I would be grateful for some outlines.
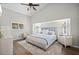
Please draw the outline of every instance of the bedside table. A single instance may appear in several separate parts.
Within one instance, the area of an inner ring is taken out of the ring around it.
[[[66,47],[67,46],[71,46],[72,44],[72,36],[70,35],[60,35],[58,38],[58,42],[62,44]]]

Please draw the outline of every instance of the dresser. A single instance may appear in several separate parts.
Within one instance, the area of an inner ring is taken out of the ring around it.
[[[62,44],[66,47],[67,46],[71,46],[72,44],[72,36],[70,35],[60,35],[58,38],[58,42]]]

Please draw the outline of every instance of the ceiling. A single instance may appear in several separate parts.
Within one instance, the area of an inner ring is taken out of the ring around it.
[[[44,8],[47,4],[48,3],[38,3],[41,5],[38,7],[34,7],[38,10],[36,11],[35,11],[32,9],[31,8],[28,12],[27,10],[28,6],[21,5],[20,3],[4,3],[3,2],[2,7],[7,8],[11,10],[15,11],[22,14],[30,16],[34,15],[35,13]]]

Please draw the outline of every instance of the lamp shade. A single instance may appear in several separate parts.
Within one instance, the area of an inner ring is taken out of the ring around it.
[[[2,14],[2,8],[0,3],[0,17]]]

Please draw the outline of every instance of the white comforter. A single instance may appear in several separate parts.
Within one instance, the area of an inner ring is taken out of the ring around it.
[[[30,42],[31,43],[44,49],[47,49],[56,39],[56,35],[49,35],[41,34],[33,33],[35,34],[31,34],[29,37],[28,35],[26,41]]]
[[[39,34],[32,34],[31,36],[37,37],[42,39],[46,39],[44,40],[47,41],[48,45],[56,39],[56,35],[51,35]]]

